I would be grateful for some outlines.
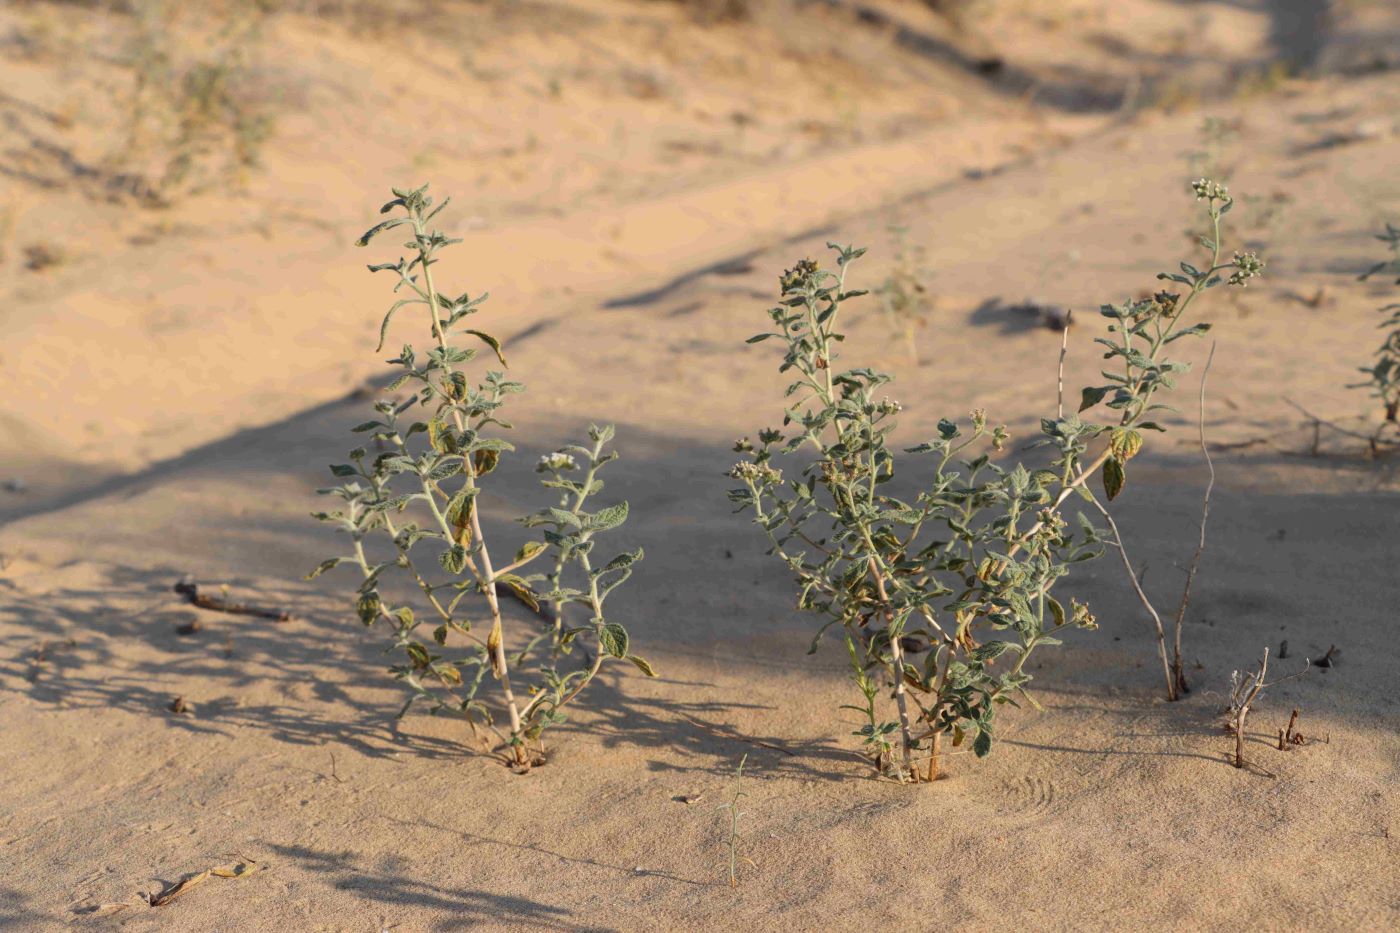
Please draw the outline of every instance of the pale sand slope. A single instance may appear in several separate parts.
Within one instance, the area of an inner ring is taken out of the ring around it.
[[[515,407],[522,450],[514,465],[578,434],[589,418],[619,421],[620,451],[608,492],[634,507],[621,542],[647,547],[648,561],[615,603],[662,680],[617,670],[597,684],[556,740],[556,755],[528,778],[513,776],[478,752],[461,723],[416,716],[391,726],[401,695],[384,676],[380,636],[350,622],[334,575],[315,587],[294,580],[336,545],[304,516],[365,401],[329,402],[376,370],[366,344],[385,295],[347,245],[377,203],[366,179],[436,167],[368,145],[332,175],[305,173],[291,207],[198,202],[152,242],[100,261],[107,242],[137,221],[80,229],[87,257],[48,280],[7,279],[7,374],[20,374],[5,424],[28,495],[7,497],[8,514],[28,514],[0,530],[0,924],[31,930],[69,923],[134,929],[1174,928],[1377,929],[1397,924],[1393,628],[1399,506],[1393,464],[1297,457],[1311,439],[1284,395],[1338,420],[1362,409],[1361,394],[1343,389],[1375,343],[1375,307],[1391,292],[1354,276],[1379,255],[1367,234],[1400,212],[1394,76],[1296,86],[1210,113],[1243,121],[1223,160],[1239,195],[1264,195],[1232,214],[1271,262],[1266,280],[1242,294],[1213,294],[1219,344],[1207,409],[1221,477],[1209,548],[1186,630],[1194,693],[1178,706],[1159,701],[1148,628],[1112,561],[1082,568],[1066,585],[1090,600],[1104,628],[1078,637],[1036,671],[1046,713],[1012,713],[986,762],[954,757],[935,787],[897,788],[871,779],[850,753],[852,697],[839,650],[805,656],[812,623],[791,611],[787,581],[723,500],[729,440],[777,420],[780,385],[769,346],[743,347],[760,325],[778,271],[828,238],[872,244],[857,282],[877,284],[889,267],[889,225],[925,247],[938,309],[913,367],[871,309],[846,361],[871,360],[898,371],[905,439],[916,440],[940,417],[981,404],[1022,437],[1051,411],[1057,335],[1027,326],[998,305],[1027,297],[1088,309],[1071,344],[1071,387],[1093,378],[1093,306],[1149,287],[1189,244],[1190,205],[1181,193],[1201,113],[1145,119],[1056,151],[1071,123],[948,123],[906,140],[896,132],[838,151],[723,153],[667,178],[665,160],[628,151],[644,182],[620,194],[607,138],[583,149],[571,202],[583,212],[477,232],[446,268],[449,283],[494,291],[483,324],[507,337],[513,367],[532,387]],[[1185,423],[1135,463],[1119,518],[1150,589],[1169,608],[1193,542],[1202,472]],[[1337,667],[1279,686],[1259,704],[1251,758],[1260,768],[1240,773],[1214,720],[1230,670],[1288,638],[1292,656],[1278,671],[1340,646]],[[292,31],[287,42],[331,77],[309,99],[268,175],[296,179],[291,163],[328,166],[316,136],[371,45]],[[511,177],[513,155],[442,150],[440,188],[547,198],[547,180]],[[168,587],[184,572],[296,610],[300,622],[250,620],[182,607]],[[738,757],[749,751],[744,853],[754,861],[737,891],[723,885],[718,804]],[[132,895],[240,854],[267,864],[249,880],[215,880],[154,912]],[[505,546],[522,538],[506,519],[543,501],[530,475],[504,475],[486,507]],[[1328,741],[1280,755],[1266,741],[1297,705],[1305,732]],[[1168,29],[1140,37],[1142,54],[1169,56],[1185,6],[1161,7]],[[43,201],[43,224],[78,224],[92,215],[77,195]],[[1252,43],[1269,23],[1237,4],[1207,4]],[[587,120],[619,120],[620,106],[581,75]],[[317,187],[353,192],[328,218],[309,214]],[[507,200],[458,202],[454,222],[518,207]],[[212,241],[202,211],[233,220],[237,234]],[[1050,76],[1075,77],[1058,43],[1045,55]],[[1012,165],[981,182],[956,180],[965,168]],[[672,118],[654,112],[635,129],[657,137]],[[572,123],[552,111],[539,124],[566,137]],[[164,709],[176,694],[196,705],[193,717]],[[780,246],[777,237],[809,226],[824,228]],[[857,211],[920,190],[891,210]],[[1194,410],[1194,376],[1176,400]],[[621,50],[637,35],[602,31]]]
[[[1365,235],[1400,210],[1398,136],[1320,147],[1361,124],[1400,120],[1400,92],[1385,74],[1354,83],[1294,84],[1279,96],[1209,112],[1245,121],[1226,156],[1237,192],[1293,197],[1270,227],[1244,202],[1236,212],[1272,263],[1262,284],[1204,305],[1219,338],[1206,427],[1221,449],[1210,542],[1185,634],[1195,692],[1181,704],[1162,703],[1147,625],[1113,562],[1089,564],[1064,585],[1096,610],[1103,628],[1041,658],[1036,684],[1046,712],[1011,712],[992,758],[952,757],[947,780],[913,790],[875,781],[854,756],[843,656],[833,646],[806,657],[812,622],[793,613],[786,576],[763,556],[757,533],[723,503],[729,441],[778,419],[780,381],[769,344],[750,348],[780,269],[833,237],[872,244],[857,283],[877,284],[888,269],[890,223],[904,223],[926,251],[938,307],[913,367],[869,306],[844,358],[894,368],[907,439],[921,438],[938,418],[983,405],[1025,439],[1053,405],[1056,338],[992,304],[1032,297],[1087,309],[1145,288],[1188,247],[1189,199],[1181,194],[1201,114],[1143,119],[1017,166],[867,215],[831,210],[832,228],[743,257],[722,273],[685,274],[688,251],[654,258],[677,279],[630,276],[531,306],[489,304],[482,324],[508,337],[513,370],[532,387],[515,405],[521,450],[485,508],[505,546],[523,539],[507,518],[544,501],[525,465],[593,419],[617,420],[621,453],[607,491],[633,507],[619,543],[644,545],[649,558],[614,604],[662,679],[616,669],[595,686],[557,737],[551,763],[520,779],[477,751],[462,723],[413,715],[392,729],[401,694],[383,674],[382,634],[348,620],[340,578],[294,582],[336,545],[304,515],[366,406],[349,398],[218,439],[235,423],[267,420],[254,395],[231,393],[228,413],[180,401],[177,412],[228,419],[193,446],[173,440],[104,467],[150,464],[132,475],[16,503],[31,514],[0,529],[0,727],[4,736],[0,923],[17,929],[117,925],[138,929],[764,928],[1137,928],[1386,929],[1400,921],[1396,860],[1395,574],[1400,507],[1394,464],[1298,456],[1310,440],[1284,395],[1338,418],[1362,410],[1361,394],[1341,388],[1370,353],[1383,286],[1355,283],[1380,246]],[[1136,464],[1118,516],[1163,608],[1172,606],[1193,541],[1203,474],[1188,425],[1181,421]],[[1229,768],[1216,716],[1229,674],[1287,638],[1287,672],[1336,643],[1342,660],[1267,693],[1252,722],[1251,772]],[[300,619],[282,624],[194,611],[168,591],[184,572],[230,584],[241,599],[292,606]],[[329,247],[318,268],[355,305],[343,341],[364,351],[383,291],[353,265],[365,255]],[[743,886],[723,885],[720,815],[734,765],[748,752]],[[157,911],[132,896],[241,854],[268,865],[248,880],[213,880]],[[299,363],[256,334],[232,345],[253,373]],[[1083,385],[1095,368],[1089,312],[1073,336],[1068,383]],[[462,255],[443,266],[455,288],[495,288],[494,269]],[[1330,739],[1282,755],[1269,742],[1296,705],[1304,733]],[[718,217],[750,194],[730,187],[710,196]],[[114,439],[142,437],[141,406],[113,397],[135,413]],[[328,398],[345,383],[319,374],[311,391]],[[164,711],[177,694],[196,706],[194,717]],[[85,911],[124,900],[133,906],[100,917]],[[184,638],[174,628],[197,617],[203,630]],[[1176,400],[1193,411],[1194,376]],[[780,744],[790,755],[726,735]]]
[[[321,21],[283,14],[265,22],[255,53],[253,105],[276,115],[276,131],[245,191],[205,195],[156,212],[104,201],[113,181],[110,160],[125,138],[122,57],[130,40],[129,17],[76,15],[71,4],[31,3],[0,10],[0,29],[15,51],[0,60],[0,309],[7,333],[0,360],[0,442],[15,451],[12,468],[29,475],[32,502],[111,473],[133,470],[334,398],[371,375],[378,361],[364,350],[378,310],[363,303],[365,255],[349,245],[387,187],[427,180],[455,195],[472,268],[517,321],[560,316],[581,300],[599,302],[849,214],[1034,156],[1114,119],[1123,102],[1186,101],[1238,85],[1276,49],[1272,2],[1183,5],[1172,0],[1073,0],[1055,16],[1020,16],[1012,3],[969,31],[953,29],[916,0],[856,4],[887,18],[871,23],[841,4],[786,15],[783,3],[761,4],[756,22],[700,27],[675,3],[566,0],[475,5],[468,16],[438,8],[425,22],[403,12],[434,7],[409,0],[365,0]],[[211,24],[191,5],[174,20],[196,50]],[[24,269],[24,249],[59,250],[62,262],[37,274]],[[251,348],[298,348],[296,367],[248,358]],[[977,56],[1003,56],[1003,71],[980,75]],[[422,81],[424,60],[440,81]]]

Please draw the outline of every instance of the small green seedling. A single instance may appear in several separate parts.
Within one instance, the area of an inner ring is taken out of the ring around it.
[[[496,732],[513,767],[521,772],[542,761],[541,733],[565,719],[563,708],[581,693],[609,659],[626,659],[652,677],[652,666],[631,651],[627,630],[606,618],[603,604],[643,557],[640,549],[598,561],[595,549],[603,535],[621,526],[629,514],[626,501],[588,512],[583,506],[604,488],[596,473],[617,455],[604,449],[614,436],[612,427],[590,427],[588,444],[567,446],[540,459],[537,469],[562,502],[519,519],[526,528],[539,529],[541,537],[524,541],[504,563],[490,552],[480,502],[484,484],[514,447],[499,434],[512,426],[502,416],[506,398],[525,389],[499,370],[488,370],[475,386],[462,367],[476,357],[479,349],[454,342],[464,336],[486,346],[504,368],[502,345],[491,335],[464,325],[488,296],[443,293],[434,278],[439,251],[458,242],[429,225],[447,203],[434,207],[424,188],[396,190],[380,212],[397,214],[363,234],[359,246],[390,230],[408,227],[410,258],[370,266],[370,271],[392,273],[398,298],[383,319],[379,339],[382,347],[396,313],[405,307],[426,311],[433,345],[425,354],[406,343],[390,363],[401,370],[386,392],[412,387],[408,396],[377,400],[374,418],[354,428],[378,445],[378,454],[359,446],[330,470],[344,484],[319,491],[343,500],[337,511],[313,513],[350,537],[353,553],[323,561],[311,578],[345,562],[358,568],[362,577],[355,603],[359,620],[368,626],[385,619],[404,661],[390,670],[412,693],[399,715],[421,700],[434,713],[455,712]],[[536,613],[551,607],[544,624],[518,650],[509,650],[500,595],[510,595]],[[509,725],[502,733],[478,691],[488,672],[498,682]],[[397,574],[417,584],[416,600],[401,596],[389,581]],[[524,576],[526,566],[552,554],[549,573]],[[566,658],[582,646],[583,662],[569,666]],[[533,679],[522,696],[512,678]],[[570,620],[564,610],[582,606],[583,618]]]
[[[733,793],[730,800],[716,808],[716,812],[727,812],[728,816],[725,843],[728,858],[727,868],[730,887],[736,887],[738,883],[737,867],[740,860],[746,862],[751,866],[755,865],[751,859],[738,855],[738,849],[740,838],[740,819],[744,814],[739,805],[741,800],[748,795],[742,788],[742,777],[747,758],[747,752],[741,758],[734,775]]]

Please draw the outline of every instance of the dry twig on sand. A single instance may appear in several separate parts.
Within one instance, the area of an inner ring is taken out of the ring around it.
[[[288,610],[262,608],[230,601],[225,598],[213,597],[200,593],[198,585],[187,577],[174,584],[173,591],[182,596],[190,603],[200,608],[231,614],[252,616],[280,621],[289,621],[292,617]]]
[[[1246,766],[1244,756],[1244,732],[1247,718],[1252,706],[1264,689],[1286,680],[1301,676],[1308,671],[1307,661],[1300,672],[1272,681],[1266,680],[1268,668],[1268,649],[1265,648],[1261,662],[1257,670],[1247,673],[1236,670],[1231,675],[1230,704],[1227,715],[1227,728],[1233,734],[1235,742],[1233,761],[1234,767],[1242,769]]]
[[[212,877],[227,878],[239,878],[248,876],[260,870],[263,866],[251,859],[241,856],[237,862],[211,868],[187,876],[156,894],[141,894],[150,907],[163,907],[179,896]]]

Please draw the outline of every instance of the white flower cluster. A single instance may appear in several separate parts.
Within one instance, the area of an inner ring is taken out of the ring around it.
[[[542,473],[549,472],[562,472],[577,469],[577,463],[571,455],[561,452],[554,452],[540,457],[536,466],[536,472]]]
[[[1231,200],[1226,186],[1210,179],[1202,178],[1192,183],[1192,188],[1196,195],[1197,200],[1222,201],[1227,201]]]

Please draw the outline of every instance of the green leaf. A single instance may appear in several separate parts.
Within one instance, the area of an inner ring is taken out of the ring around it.
[[[323,561],[313,570],[304,576],[304,580],[312,580],[318,577],[322,574],[337,566],[344,559],[337,557]]]
[[[530,541],[523,545],[515,555],[514,563],[522,563],[532,558],[547,549],[548,545],[542,542],[536,541]]]
[[[1112,387],[1086,387],[1082,389],[1081,402],[1078,411],[1082,413],[1086,410],[1098,404],[1108,393]]]
[[[1108,501],[1114,500],[1121,492],[1125,483],[1125,472],[1122,463],[1116,459],[1111,457],[1105,462],[1102,473],[1103,485]]]
[[[379,594],[374,590],[361,596],[356,603],[356,611],[361,622],[367,626],[372,625],[378,618],[382,605]]]
[[[991,750],[992,738],[990,734],[984,729],[979,732],[973,743],[973,750],[976,756],[980,758],[987,756]]]
[[[1050,609],[1054,622],[1057,627],[1062,626],[1066,624],[1066,614],[1062,605],[1054,598],[1047,594],[1046,601]]]
[[[1003,641],[989,641],[975,649],[971,652],[971,656],[977,660],[986,662],[993,660],[1015,646],[1011,642]]]
[[[599,573],[606,573],[612,571],[624,569],[641,560],[644,555],[644,550],[640,548],[635,551],[622,554],[612,559]]]
[[[332,474],[337,477],[353,477],[358,475],[358,471],[353,465],[347,464],[333,464],[329,467]]]
[[[628,654],[628,634],[622,626],[615,623],[606,623],[599,632],[600,647],[610,656],[620,659],[625,659]]]
[[[593,514],[588,520],[587,526],[590,531],[607,531],[618,527],[624,523],[628,515],[629,508],[627,502],[622,502]]]
[[[402,217],[385,221],[378,224],[368,230],[357,240],[355,245],[362,247],[367,246],[371,239],[379,233],[395,227],[403,225],[409,222],[407,218]]]
[[[393,317],[398,310],[405,305],[413,303],[417,303],[420,299],[402,299],[394,303],[386,314],[382,321],[380,331],[378,344],[375,349],[376,353],[380,352],[384,345],[389,327]]]
[[[503,366],[508,366],[503,354],[501,343],[494,337],[479,330],[466,329],[465,332],[476,336],[489,346],[495,354]]]
[[[627,659],[635,665],[648,677],[654,678],[658,676],[651,664],[642,657],[634,655],[628,655]]]
[[[534,611],[539,612],[539,604],[537,596],[523,578],[515,574],[507,573],[495,577],[495,583],[509,588],[517,597]]]
[[[424,478],[433,482],[441,482],[463,471],[464,465],[463,461],[457,457],[452,460],[438,463],[425,474]]]
[[[467,553],[465,548],[459,544],[454,544],[439,557],[440,563],[447,572],[454,574],[460,574],[465,568]]]
[[[1168,336],[1163,344],[1168,344],[1184,337],[1204,334],[1210,330],[1212,325],[1209,323],[1202,322],[1191,326]]]

